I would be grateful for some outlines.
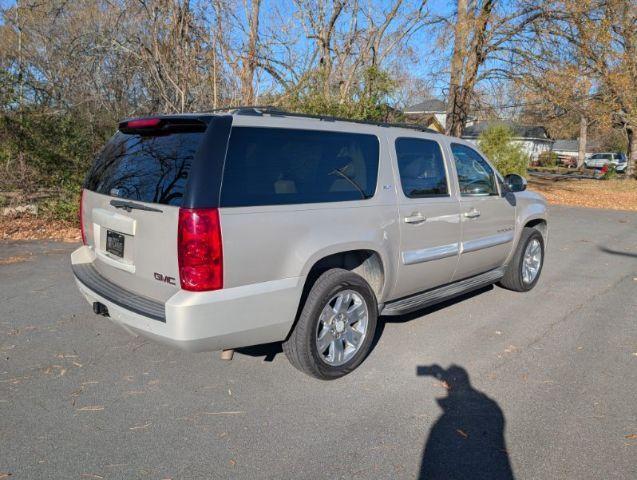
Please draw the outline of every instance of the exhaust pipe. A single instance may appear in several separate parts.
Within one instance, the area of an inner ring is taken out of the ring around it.
[[[104,316],[107,317],[109,316],[108,308],[103,304],[99,302],[94,302],[92,305],[94,313],[98,315]]]

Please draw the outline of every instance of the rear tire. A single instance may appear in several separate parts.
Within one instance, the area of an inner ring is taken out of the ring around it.
[[[319,379],[328,380],[339,378],[349,373],[359,366],[369,353],[376,330],[378,313],[377,301],[373,290],[362,277],[344,269],[331,269],[321,274],[312,287],[302,308],[298,321],[289,337],[283,344],[283,349],[291,364],[302,372]]]
[[[540,277],[544,261],[544,240],[541,233],[537,229],[525,227],[522,232],[517,248],[507,269],[504,276],[499,283],[501,287],[514,291],[523,292],[531,290],[537,283]],[[537,253],[539,253],[539,263],[537,263]]]

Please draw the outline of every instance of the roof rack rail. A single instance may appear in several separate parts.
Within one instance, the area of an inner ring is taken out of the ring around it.
[[[261,116],[265,114],[277,116],[282,116],[317,119],[323,121],[341,121],[375,126],[403,128],[415,130],[427,133],[434,133],[439,134],[440,132],[417,124],[409,123],[400,123],[382,122],[366,120],[352,119],[343,117],[324,115],[300,113],[301,112],[290,112],[279,107],[273,106],[250,106],[246,106],[224,107],[211,110],[203,113],[211,113],[229,111],[239,115],[246,115]]]

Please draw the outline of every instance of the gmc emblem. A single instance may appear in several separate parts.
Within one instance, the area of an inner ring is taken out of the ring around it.
[[[173,277],[167,276],[160,273],[154,272],[154,278],[158,281],[172,285],[176,285],[175,282],[175,278]]]

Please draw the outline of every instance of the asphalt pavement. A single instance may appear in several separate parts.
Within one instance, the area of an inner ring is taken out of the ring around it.
[[[218,353],[191,354],[172,350],[129,335],[104,318],[95,316],[73,283],[68,257],[76,245],[44,242],[0,242],[0,478],[23,479],[395,478],[637,479],[637,213],[555,207],[551,208],[549,246],[543,275],[535,290],[521,295],[493,286],[456,301],[398,318],[387,318],[371,356],[351,376],[325,383],[303,375],[291,367],[277,345],[245,349],[230,362],[221,361]]]

